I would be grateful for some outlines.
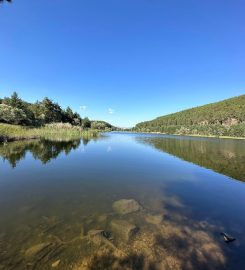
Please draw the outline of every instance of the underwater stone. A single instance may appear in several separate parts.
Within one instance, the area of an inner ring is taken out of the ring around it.
[[[101,245],[99,244],[105,243],[105,239],[107,241],[111,239],[111,233],[103,230],[90,230],[88,233],[89,238],[96,244]]]
[[[111,223],[111,227],[113,234],[114,234],[120,238],[127,242],[131,240],[133,236],[137,235],[136,234],[139,230],[139,228],[133,224],[130,223],[124,220],[113,220]]]
[[[163,220],[163,216],[161,215],[155,215],[147,214],[145,218],[146,222],[156,225],[159,225]]]
[[[54,268],[58,267],[60,263],[60,260],[56,260],[58,261],[53,262],[51,266]]]
[[[51,243],[47,242],[45,243],[43,243],[37,244],[33,246],[26,250],[25,255],[26,258],[30,258],[35,256],[44,249],[48,247]]]
[[[115,201],[112,206],[114,211],[118,213],[119,214],[128,214],[134,212],[139,211],[141,207],[140,206],[138,202],[133,199],[120,199],[122,200]]]

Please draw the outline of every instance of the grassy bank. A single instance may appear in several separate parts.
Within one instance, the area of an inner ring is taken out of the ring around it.
[[[245,137],[245,123],[242,123],[238,124],[227,126],[219,124],[196,125],[169,125],[161,127],[155,127],[153,126],[149,128],[136,128],[132,129],[135,131],[144,132],[152,132],[168,134],[186,135],[195,136],[202,136],[207,137],[211,136],[216,137]]]
[[[148,134],[165,135],[181,136],[194,137],[212,138],[228,139],[232,139],[245,140],[245,137],[226,136],[213,135],[197,134],[192,134],[184,133],[186,134],[174,133],[168,133],[149,131],[144,131],[134,130],[134,129],[130,131],[124,131],[127,132],[131,132],[143,134]]]
[[[68,124],[53,124],[47,125],[43,127],[24,127],[24,126],[4,124],[0,123],[0,142],[9,141],[23,140],[28,139],[38,139],[42,138],[49,139],[65,140],[70,139],[89,138],[98,137],[99,132],[95,130],[84,130],[79,127],[72,126]]]
[[[150,134],[167,135],[180,136],[195,137],[212,138],[228,139],[232,139],[245,140],[245,137],[241,137],[227,136],[210,135],[194,134],[182,134],[174,133],[172,134],[168,133],[154,132],[138,131],[133,130],[128,132],[132,132],[144,134]]]

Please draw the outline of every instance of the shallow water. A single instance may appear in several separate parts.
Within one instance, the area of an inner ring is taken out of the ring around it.
[[[0,269],[143,269],[243,269],[245,264],[245,184],[245,141],[239,140],[216,139],[123,133],[110,133],[99,139],[88,141],[57,142],[45,141],[35,141],[15,142],[0,146],[0,238]],[[120,213],[113,207],[113,203],[122,199],[134,199],[140,208],[128,213]],[[234,242],[227,244],[219,233],[226,232],[236,238]]]

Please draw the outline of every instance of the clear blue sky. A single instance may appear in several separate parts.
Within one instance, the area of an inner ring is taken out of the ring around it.
[[[0,97],[10,95],[15,89],[23,99],[30,101],[39,100],[46,96],[58,102],[64,107],[69,105],[83,116],[87,116],[93,119],[103,119],[119,126],[129,127],[138,122],[183,109],[243,94],[245,89],[245,2],[236,0],[76,0],[44,0],[40,1],[22,0],[13,0],[12,4],[5,3],[0,5]]]

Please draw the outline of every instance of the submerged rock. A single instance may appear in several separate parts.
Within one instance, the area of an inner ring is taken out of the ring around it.
[[[228,243],[232,242],[236,240],[233,236],[231,236],[224,232],[221,233],[221,234],[223,237],[225,242]]]
[[[104,214],[97,217],[97,222],[101,223],[105,223],[107,220],[107,215]]]
[[[88,233],[88,235],[89,239],[93,241],[95,244],[99,245],[108,241],[111,240],[111,233],[103,230],[90,230]]]
[[[26,258],[30,258],[34,257],[39,253],[46,248],[52,244],[48,242],[44,243],[37,244],[31,247],[26,250],[25,255]]]
[[[51,268],[55,268],[59,266],[60,262],[60,260],[56,260],[58,261],[53,262],[51,266],[53,267]]]
[[[131,240],[133,236],[135,236],[139,230],[139,228],[133,224],[130,223],[124,220],[113,220],[111,223],[111,227],[113,234],[114,234],[123,240],[127,242]]]
[[[112,206],[114,211],[118,213],[119,214],[126,214],[134,212],[139,211],[141,207],[138,202],[133,199],[120,199],[122,200],[115,201]]]
[[[63,244],[55,242],[45,242],[43,243],[37,244],[27,249],[24,255],[25,255],[25,259],[26,265],[28,268],[26,269],[40,269],[38,266],[49,264],[51,266],[52,266],[52,262],[58,264],[57,260],[59,260],[58,256],[63,252],[64,248]]]
[[[80,232],[80,238],[83,238],[84,236],[84,231],[85,231],[83,226],[82,225]]]
[[[110,233],[103,230],[91,230],[88,232],[88,236],[92,237],[98,235],[100,235],[107,238],[107,237],[109,234]]]
[[[145,216],[146,223],[147,222],[155,225],[159,225],[163,220],[163,216],[161,215],[153,215],[149,214]]]

